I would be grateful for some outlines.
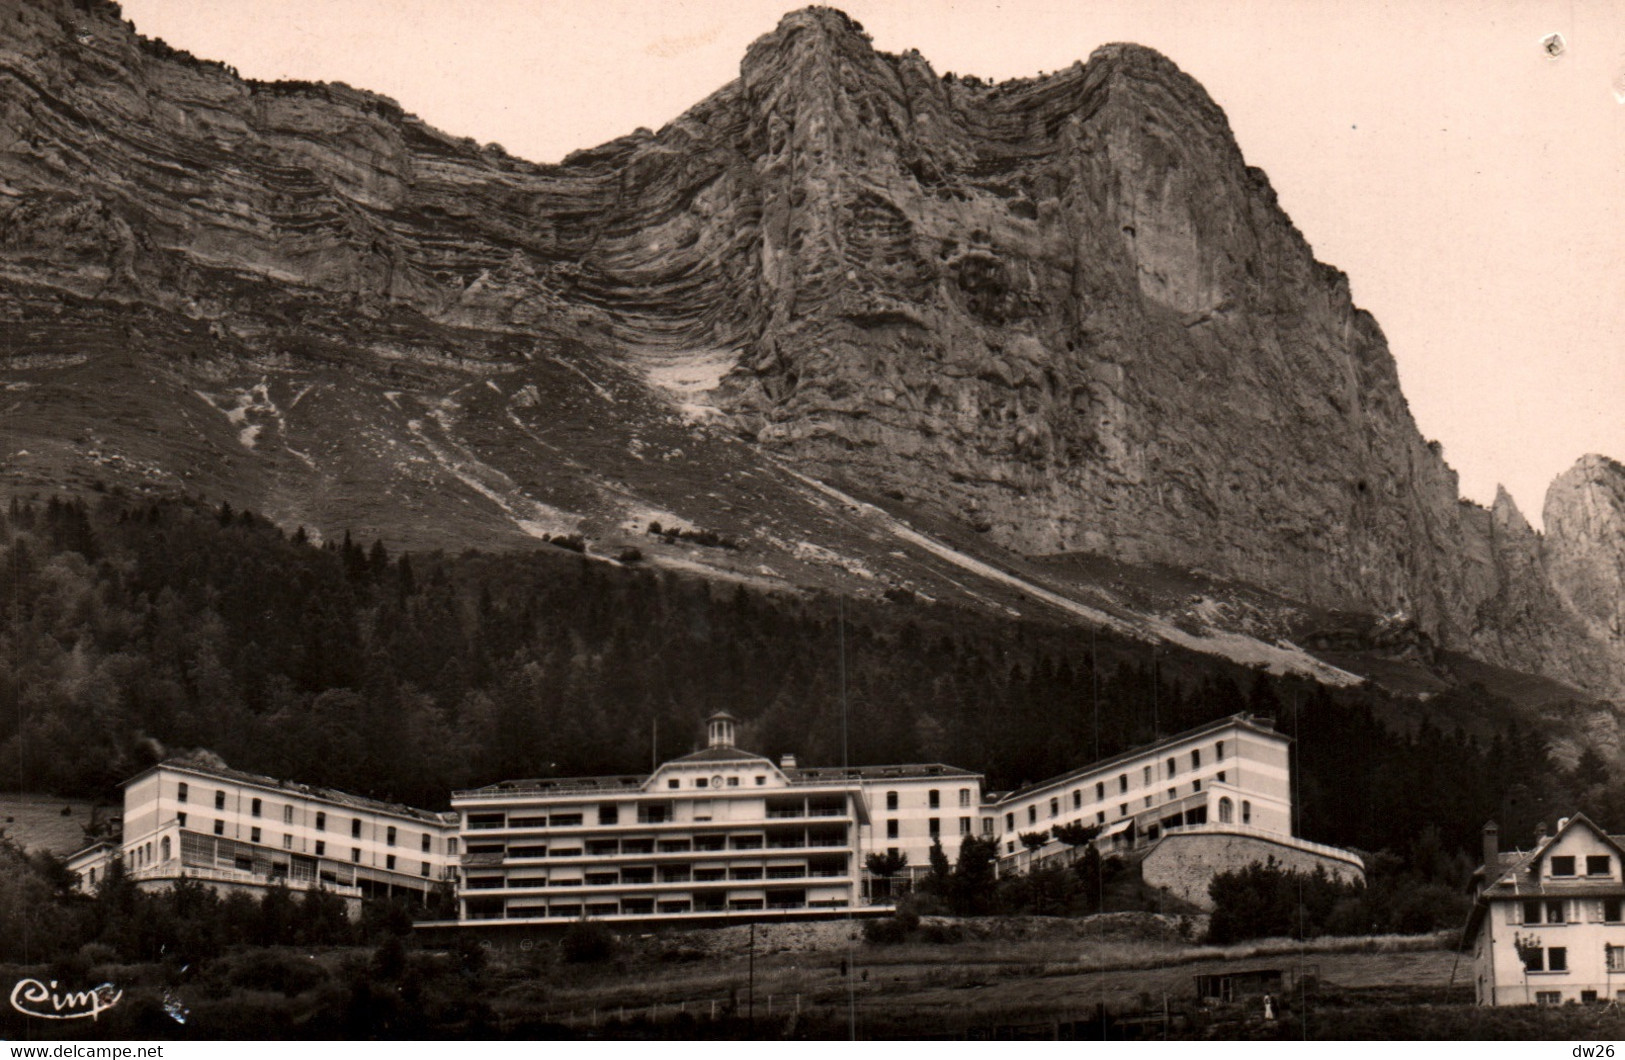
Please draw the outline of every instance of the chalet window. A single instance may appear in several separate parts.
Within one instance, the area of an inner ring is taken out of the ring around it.
[[[262,814],[262,800],[259,798],[253,798],[251,804],[251,815],[259,818]]]
[[[1607,875],[1611,874],[1611,856],[1605,855],[1587,855],[1586,860],[1586,872],[1587,876]]]
[[[185,782],[179,782],[177,792],[177,801],[184,803],[188,801],[188,784]]]
[[[1522,901],[1523,924],[1538,924],[1542,922],[1541,903],[1537,900],[1526,900]]]
[[[1552,856],[1551,861],[1551,875],[1556,876],[1574,876],[1576,872],[1576,858],[1572,856]]]
[[[1547,924],[1560,924],[1565,923],[1565,902],[1561,900],[1549,900],[1545,902],[1546,920]]]
[[[216,811],[225,809],[226,796],[224,791],[219,791],[215,793],[215,798],[214,802]]]
[[[1619,923],[1622,919],[1622,901],[1618,898],[1603,899],[1603,918],[1606,923]]]
[[[899,797],[897,791],[888,791],[886,794],[886,809],[889,811],[897,811],[899,804]]]
[[[936,809],[940,807],[940,791],[933,789],[928,792],[928,807],[932,809]]]
[[[1566,954],[1566,947],[1551,947],[1546,950],[1547,958],[1547,970],[1553,972],[1567,971]]]
[[[959,789],[959,807],[967,807],[971,805],[971,794],[970,789],[966,788]]]
[[[886,822],[886,830],[887,838],[892,839],[898,838],[899,834],[899,824],[897,820],[893,819]]]
[[[1625,972],[1625,946],[1605,945],[1606,969],[1612,973]]]

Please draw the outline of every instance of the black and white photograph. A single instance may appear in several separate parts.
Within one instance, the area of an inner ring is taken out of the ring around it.
[[[22,1045],[120,1042],[161,1059],[160,1043],[306,1041],[320,1058],[369,1042],[689,1041],[1545,1042],[1551,1056],[1610,1057],[1625,1030],[1625,7],[1617,0],[1238,0],[864,0],[797,8],[787,0],[0,0],[0,992],[0,1040]]]

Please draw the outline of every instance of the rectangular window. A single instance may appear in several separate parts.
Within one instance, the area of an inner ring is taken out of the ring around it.
[[[1200,779],[1193,781],[1193,792],[1199,793],[1202,789],[1202,782]]]
[[[668,781],[668,789],[676,789],[680,787],[680,780],[676,778],[670,778]]]
[[[217,836],[223,835],[224,830],[223,826],[224,822],[220,820],[215,820],[213,827],[213,834]]]
[[[1128,816],[1128,804],[1125,803],[1120,805],[1119,810],[1119,816]]]
[[[285,834],[283,838],[283,846],[285,850],[293,850],[293,838],[291,834]]]
[[[1105,811],[1097,811],[1096,816],[1096,824],[1104,824],[1106,819]]]
[[[695,786],[698,788],[708,788],[708,778],[702,777],[698,777],[695,781]]]
[[[448,856],[455,856],[458,851],[458,839],[450,836],[447,840],[447,852]]]
[[[225,806],[226,798],[224,791],[216,791],[214,803],[216,810],[224,810]]]
[[[1167,759],[1167,767],[1166,776],[1171,777],[1177,773],[1177,762],[1175,758],[1171,757]]]
[[[390,870],[394,870],[396,866],[396,855],[390,854],[386,856],[386,869]]]
[[[253,798],[251,802],[251,815],[256,818],[262,816],[262,800],[259,798]]]
[[[325,841],[319,840],[315,842],[315,855],[319,857],[325,856]]]
[[[1054,818],[1059,816],[1060,803],[1058,798],[1051,798],[1049,801],[1049,817]]]
[[[1586,860],[1586,875],[1591,876],[1606,876],[1611,874],[1611,856],[1605,855],[1587,855]]]
[[[1225,756],[1225,744],[1223,740],[1219,740],[1216,744],[1215,756],[1217,760],[1223,760]]]
[[[618,823],[618,807],[612,804],[607,805],[600,805],[598,809],[598,820],[600,825],[614,825]],[[390,833],[393,837],[393,828]],[[389,841],[393,844],[393,838]]]
[[[1167,791],[1168,799],[1173,800],[1177,798],[1177,789],[1171,786]]]
[[[1036,805],[1027,807],[1027,812],[1029,824],[1035,824],[1037,819],[1037,809]]]
[[[1143,768],[1143,784],[1146,786],[1150,786],[1153,780],[1152,773],[1152,767],[1148,765]]]
[[[1536,1004],[1543,1006],[1556,1006],[1561,1005],[1562,999],[1561,991],[1538,991],[1535,995]]]
[[[759,775],[755,777],[755,784],[758,786],[764,786],[766,779],[765,775]]]
[[[1575,876],[1576,858],[1572,856],[1552,856],[1551,861],[1551,875],[1556,876]]]
[[[183,803],[188,802],[188,784],[185,782],[179,782],[177,792],[177,801]]]
[[[315,818],[315,827],[317,831],[325,831],[326,819],[326,815],[325,811],[317,811]]]
[[[1619,923],[1622,919],[1622,901],[1618,898],[1603,899],[1603,918],[1606,923]]]
[[[994,832],[994,818],[990,817],[982,817],[982,831],[983,835],[992,835]]]
[[[936,809],[940,807],[940,794],[938,790],[933,789],[928,792],[928,807],[932,809]]]
[[[251,828],[251,843],[257,844],[261,842],[261,829],[257,827]]]
[[[1221,784],[1226,783],[1226,771],[1221,770],[1216,773],[1216,781]]]
[[[1539,947],[1531,947],[1521,951],[1526,971],[1537,972],[1545,970],[1544,962],[1545,950]]]
[[[1081,808],[1083,799],[1081,789],[1074,789],[1072,794],[1073,798],[1073,809],[1076,810]]]
[[[283,816],[285,824],[292,824],[294,819],[294,807],[290,804],[285,806]]]
[[[959,817],[960,826],[959,831],[961,835],[969,835],[972,831],[972,818],[968,817]]]
[[[1105,797],[1105,786],[1103,782],[1097,782],[1095,788],[1095,800],[1103,802]]]
[[[1542,922],[1541,903],[1537,900],[1523,900],[1522,905],[1522,924],[1538,924]]]
[[[1126,773],[1119,776],[1119,789],[1120,793],[1127,792],[1128,788],[1128,777]]]
[[[427,878],[430,874],[430,864],[426,861],[421,863],[420,868],[420,875]]]
[[[1547,951],[1547,970],[1553,972],[1567,971],[1566,956],[1566,947],[1549,947]]]
[[[969,788],[959,789],[959,807],[969,807],[971,804],[971,792]]]
[[[735,787],[739,786],[739,776],[729,776],[726,783],[728,787]]]
[[[1625,946],[1606,945],[1605,949],[1607,970],[1612,973],[1625,972]]]
[[[1191,758],[1191,765],[1192,769],[1200,768],[1201,763],[1200,750],[1198,749],[1194,749],[1190,752]]]
[[[1565,923],[1565,907],[1566,903],[1562,900],[1549,900],[1545,902],[1546,920],[1547,924],[1560,924]]]
[[[896,811],[898,808],[898,793],[895,791],[888,791],[886,794],[886,809],[889,811]]]
[[[421,838],[421,851],[425,853],[431,853],[431,838],[429,834],[425,833]]]
[[[185,828],[187,823],[187,816],[186,812],[178,812],[176,816],[177,822],[181,828]]]
[[[899,837],[899,822],[894,819],[886,821],[886,832],[887,838],[894,839]]]
[[[359,847],[353,847],[352,850],[351,859],[353,863],[360,863],[362,853]]]
[[[397,827],[388,825],[386,833],[386,841],[387,845],[392,846],[396,845],[397,835]]]
[[[934,838],[940,836],[940,819],[933,817],[928,820],[930,836]]]

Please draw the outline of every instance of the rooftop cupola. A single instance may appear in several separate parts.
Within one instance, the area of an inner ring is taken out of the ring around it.
[[[708,748],[731,748],[735,746],[735,727],[737,719],[727,711],[718,711],[707,718],[708,739]]]

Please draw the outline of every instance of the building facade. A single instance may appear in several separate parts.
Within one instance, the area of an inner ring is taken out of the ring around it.
[[[1625,846],[1581,814],[1560,821],[1554,835],[1540,838],[1530,852],[1501,853],[1494,823],[1485,827],[1484,862],[1474,880],[1477,892],[1466,935],[1473,961],[1476,998],[1483,1005],[1557,1004],[1625,1001]]]
[[[860,902],[861,830],[870,823],[862,790],[851,779],[826,777],[821,770],[789,770],[734,746],[735,719],[723,712],[708,719],[708,747],[665,763],[649,775],[506,782],[453,794],[452,805],[461,816],[464,846],[458,896],[460,920],[520,923],[588,917],[612,920],[650,917],[748,919],[845,913]]]
[[[424,895],[443,881],[454,879],[459,839],[454,815],[437,813],[237,771],[203,759],[169,759],[124,783],[123,837],[117,847],[100,843],[68,859],[87,890],[103,878],[114,856],[139,886],[155,889],[184,876],[224,888],[253,889],[280,884],[296,890],[319,886],[352,898],[400,893]]]

